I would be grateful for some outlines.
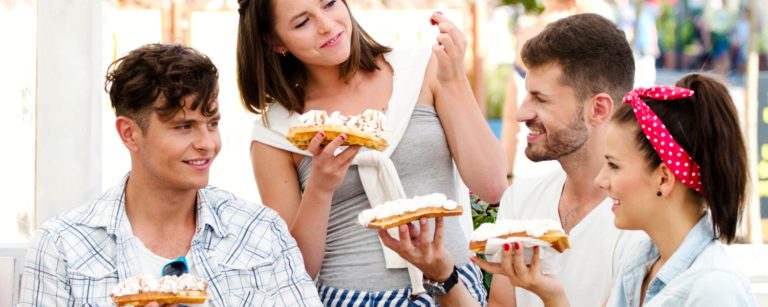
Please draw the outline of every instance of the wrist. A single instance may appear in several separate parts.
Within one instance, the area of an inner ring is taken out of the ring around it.
[[[302,199],[311,199],[317,202],[332,201],[333,190],[328,191],[328,190],[320,188],[315,182],[317,180],[312,180],[312,177],[308,181],[306,186],[302,194]]]

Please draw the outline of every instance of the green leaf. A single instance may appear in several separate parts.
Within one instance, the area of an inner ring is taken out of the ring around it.
[[[481,215],[474,219],[474,222],[478,223],[482,223],[484,219],[484,216]]]
[[[475,195],[470,195],[470,202],[474,204],[475,203],[477,203],[478,199],[479,198]]]
[[[491,218],[492,216],[495,220],[496,219],[498,214],[497,209],[496,209],[489,211]]]
[[[482,212],[486,212],[488,208],[488,204],[486,203],[479,203],[478,206],[483,209],[481,210]]]
[[[492,217],[485,217],[484,222],[485,223],[494,223],[495,221],[496,220]]]
[[[472,206],[473,209],[478,211],[478,213],[483,213],[485,212],[485,208],[483,206],[476,204],[473,203]]]

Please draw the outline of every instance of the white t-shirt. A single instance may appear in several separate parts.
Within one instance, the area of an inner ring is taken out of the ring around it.
[[[155,254],[144,245],[139,238],[134,237],[136,244],[138,261],[142,272],[150,275],[157,279],[161,279],[162,269],[165,265],[174,260],[162,257]],[[199,277],[202,276],[194,263],[193,263],[190,250],[186,256],[189,274],[195,277]],[[197,307],[211,307],[209,300],[202,304],[180,304],[180,306]]]
[[[557,279],[561,282],[571,306],[601,306],[607,299],[611,291],[613,274],[627,244],[635,232],[616,229],[614,225],[614,215],[611,210],[612,202],[611,198],[606,198],[569,232],[570,249],[565,251],[558,259],[562,269],[557,275]],[[558,207],[566,177],[566,173],[560,169],[547,174],[517,182],[508,188],[502,198],[498,214],[498,219],[549,219],[560,222]],[[523,307],[536,306],[543,306],[541,299],[533,293],[521,288],[516,288],[516,296],[517,306]]]

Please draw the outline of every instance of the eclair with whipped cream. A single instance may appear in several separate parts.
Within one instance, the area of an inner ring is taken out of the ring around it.
[[[312,110],[300,116],[301,126],[294,127],[290,128],[286,138],[296,147],[303,150],[307,149],[311,140],[318,132],[322,131],[326,134],[322,144],[326,145],[332,141],[341,134],[345,134],[347,138],[341,146],[361,145],[374,150],[383,151],[388,147],[388,140],[390,136],[390,132],[387,128],[385,115],[377,110],[368,109],[362,115],[348,116],[341,115],[338,111],[328,115],[325,111],[319,110]]]
[[[110,295],[117,306],[144,306],[152,302],[156,302],[160,305],[177,303],[184,304],[200,304],[211,298],[206,292],[208,284],[203,279],[184,274],[179,277],[175,276],[165,276],[158,280],[147,274],[131,277],[118,284],[112,291]]]
[[[474,253],[480,253],[484,251],[488,239],[495,238],[504,239],[512,237],[528,237],[537,239],[551,244],[554,249],[562,253],[566,249],[570,248],[568,237],[565,233],[560,224],[548,219],[539,219],[535,220],[497,220],[496,223],[485,223],[479,226],[472,234],[470,241],[470,250]]]
[[[435,193],[424,196],[417,196],[412,199],[403,199],[387,202],[371,209],[365,210],[358,215],[358,223],[368,228],[387,229],[409,223],[423,217],[432,218],[436,217],[462,215],[463,211],[461,207],[454,201],[450,200],[443,194],[439,193]]]

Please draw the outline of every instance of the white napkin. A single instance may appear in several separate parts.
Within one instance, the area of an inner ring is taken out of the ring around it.
[[[502,253],[504,244],[517,242],[521,244],[523,248],[525,256],[525,264],[530,265],[532,259],[534,246],[539,246],[539,256],[541,260],[541,271],[545,274],[557,274],[561,269],[559,262],[559,257],[561,253],[551,247],[550,243],[540,240],[528,237],[510,237],[505,239],[493,238],[487,240],[485,251],[486,261],[494,263],[501,263],[502,257]],[[513,247],[512,251],[514,256],[515,251]]]

